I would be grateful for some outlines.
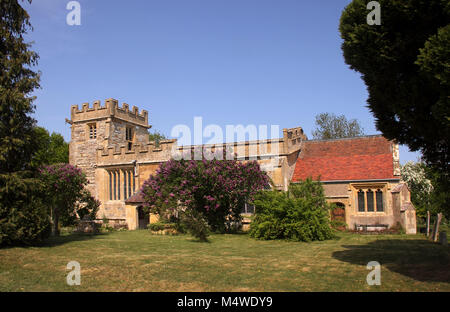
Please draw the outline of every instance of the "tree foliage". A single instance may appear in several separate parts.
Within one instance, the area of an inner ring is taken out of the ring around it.
[[[38,55],[29,49],[31,44],[25,42],[23,37],[31,28],[28,14],[19,4],[17,0],[1,0],[0,5],[0,244],[29,243],[37,239],[43,238],[48,234],[49,222],[41,192],[41,183],[37,178],[31,160],[37,148],[35,141],[35,121],[31,115],[34,110],[32,92],[39,87],[39,74],[31,68],[37,64]]]
[[[155,130],[153,133],[149,133],[149,141],[154,142],[155,142],[155,146],[159,146],[160,141],[165,140],[168,138],[163,134],[158,131]]]
[[[148,208],[162,217],[167,219],[174,216],[196,235],[196,229],[200,229],[198,238],[205,238],[205,227],[209,227],[214,232],[230,232],[241,222],[240,212],[245,202],[252,200],[255,193],[259,190],[268,187],[269,180],[266,174],[260,170],[258,163],[254,161],[243,163],[233,160],[178,160],[171,160],[162,164],[156,173],[145,182],[142,189]]]
[[[315,119],[316,127],[312,134],[314,139],[331,139],[346,138],[360,136],[364,135],[364,130],[356,119],[347,120],[347,118],[343,115],[337,116],[331,113],[322,113],[317,115]]]
[[[32,156],[36,150],[34,126],[36,122],[31,116],[35,108],[33,104],[34,97],[30,95],[39,85],[39,75],[30,68],[37,64],[38,55],[29,49],[31,44],[24,42],[23,36],[31,27],[28,13],[14,0],[0,1],[0,174],[22,171],[30,168]]]
[[[353,0],[345,9],[341,17],[339,30],[344,41],[342,45],[345,61],[353,69],[361,73],[369,93],[368,106],[376,120],[376,126],[387,138],[409,146],[412,151],[420,150],[426,163],[434,166],[443,176],[442,180],[448,180],[449,169],[450,107],[449,99],[450,51],[450,3],[446,0],[379,0],[381,8],[381,25],[368,25],[365,18],[369,12],[366,7],[367,0]]]
[[[431,201],[432,212],[437,213],[443,213],[446,218],[450,221],[450,182],[447,178],[449,173],[443,173],[438,169],[434,166],[426,166],[425,169],[427,178],[430,180],[433,186],[433,190],[431,194],[430,203]]]
[[[310,178],[298,184],[291,184],[289,188],[289,192],[267,191],[260,192],[256,197],[254,202],[256,215],[250,226],[250,236],[255,238],[268,240],[275,239],[286,239],[296,241],[304,241],[325,240],[333,237],[333,233],[330,225],[329,206],[326,201],[323,188],[320,182],[315,182]]]
[[[82,218],[87,214],[91,219],[95,219],[100,203],[92,197],[88,190],[85,188],[88,182],[86,176],[80,169],[68,164],[47,165],[40,169],[40,176],[44,186],[44,195],[47,200],[47,204],[50,210],[49,214],[52,220],[52,235],[59,235],[59,225],[60,220],[64,226],[73,225],[78,218]]]
[[[411,200],[414,205],[416,209],[417,216],[422,217],[426,217],[427,210],[432,210],[432,206],[431,197],[433,191],[433,187],[431,181],[427,178],[426,173],[426,168],[425,164],[421,163],[415,163],[410,161],[401,167],[401,172],[402,180],[406,182],[411,193]]]
[[[29,244],[47,237],[50,233],[50,221],[47,209],[47,204],[42,194],[44,190],[42,183],[38,179],[21,177],[15,174],[0,174],[0,245]]]
[[[36,127],[35,129],[36,139],[35,144],[37,145],[38,149],[33,156],[32,161],[33,166],[36,167],[53,164],[64,163],[69,163],[69,144],[65,142],[64,138],[61,134],[53,132],[50,136],[49,132],[45,128],[41,127]]]

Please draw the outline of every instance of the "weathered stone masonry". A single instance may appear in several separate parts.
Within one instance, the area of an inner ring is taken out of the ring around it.
[[[399,167],[398,145],[379,136],[369,136],[349,139],[320,141],[308,140],[301,127],[283,129],[283,138],[229,143],[220,146],[225,150],[231,147],[237,159],[241,161],[255,159],[270,176],[276,189],[285,190],[291,182],[297,182],[311,175],[315,179],[321,176],[328,201],[337,203],[341,205],[345,222],[350,229],[362,224],[385,224],[390,227],[399,222],[411,233],[415,233],[415,211],[410,201],[409,192],[405,184],[401,182]],[[128,225],[131,230],[140,227],[139,200],[134,196],[146,179],[156,171],[160,164],[167,161],[176,153],[207,149],[214,151],[217,145],[187,146],[178,146],[176,140],[163,140],[157,145],[149,140],[148,112],[134,107],[130,110],[129,105],[125,103],[120,107],[116,99],[107,99],[103,106],[96,100],[90,108],[89,103],[83,103],[81,109],[76,105],[71,106],[71,141],[69,147],[69,161],[83,170],[86,174],[89,181],[88,188],[95,197],[102,202],[97,218],[105,217],[114,222]],[[358,192],[364,192],[365,201],[362,205],[361,196],[358,209]],[[370,211],[378,203],[377,209]]]

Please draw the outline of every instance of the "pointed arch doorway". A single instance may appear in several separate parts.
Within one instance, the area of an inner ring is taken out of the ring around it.
[[[344,224],[346,224],[345,212],[345,204],[344,204],[340,202],[336,202],[332,204],[334,205],[334,207],[331,211],[331,219],[332,221],[341,222]],[[345,229],[345,226],[343,226],[343,229]]]
[[[138,229],[147,229],[147,227],[149,223],[149,214],[144,212],[142,205],[137,207],[138,221]]]

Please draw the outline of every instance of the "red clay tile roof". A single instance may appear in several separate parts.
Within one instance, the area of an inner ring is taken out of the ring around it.
[[[305,179],[310,176],[315,180],[325,181],[355,180],[396,179],[400,178],[393,175],[393,162],[392,143],[381,136],[367,136],[347,139],[327,140],[319,140],[305,141],[304,146],[297,160],[292,180],[294,182]]]

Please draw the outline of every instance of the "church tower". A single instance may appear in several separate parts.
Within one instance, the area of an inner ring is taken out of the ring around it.
[[[148,144],[149,140],[148,129],[152,126],[148,125],[148,112],[144,110],[139,114],[138,108],[134,106],[129,111],[129,106],[125,102],[120,108],[116,99],[106,99],[103,107],[99,101],[94,101],[93,107],[89,107],[89,103],[83,103],[81,109],[76,105],[71,106],[71,120],[67,122],[71,123],[71,141],[69,147],[69,163],[82,169],[86,175],[89,182],[88,189],[95,198],[100,198],[98,182],[100,178],[96,176],[96,169],[99,162],[98,155],[98,150],[109,149],[130,151],[134,150],[134,145],[143,145]]]

